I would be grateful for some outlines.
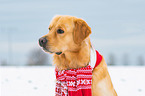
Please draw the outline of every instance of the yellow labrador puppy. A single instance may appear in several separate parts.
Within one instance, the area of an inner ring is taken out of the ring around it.
[[[92,58],[96,59],[95,55],[93,54],[94,50],[91,44],[89,35],[91,34],[91,29],[85,21],[79,18],[78,18],[71,16],[62,15],[58,15],[53,18],[49,26],[49,33],[40,38],[39,41],[40,46],[43,47],[43,48],[46,52],[53,53],[54,63],[58,69],[59,70],[64,70],[80,68],[87,66],[90,62],[94,62],[96,60],[92,60]],[[113,87],[107,68],[107,65],[102,55],[102,59],[98,66],[93,69],[92,74],[92,96],[117,96],[117,94]],[[96,65],[92,65],[90,66],[94,66]]]

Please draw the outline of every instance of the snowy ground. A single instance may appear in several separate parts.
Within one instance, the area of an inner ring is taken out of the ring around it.
[[[54,96],[55,84],[55,78],[54,71],[54,67],[0,67],[0,96]],[[110,75],[111,75],[112,81],[116,90],[118,94],[118,96],[145,96],[145,67],[108,67]]]

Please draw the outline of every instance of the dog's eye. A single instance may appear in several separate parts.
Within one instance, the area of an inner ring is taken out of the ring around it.
[[[47,28],[50,30],[51,30],[51,28]]]
[[[57,32],[59,34],[61,34],[65,32],[61,29],[58,29]]]

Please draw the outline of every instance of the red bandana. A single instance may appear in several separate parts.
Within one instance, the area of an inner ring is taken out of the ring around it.
[[[92,95],[91,91],[92,77],[92,72],[93,68],[89,65],[86,67],[75,69],[66,70],[58,71],[57,69],[55,70],[56,74],[56,78],[57,80],[56,84],[56,88],[55,92],[56,90],[55,96],[90,96]],[[97,60],[94,68],[98,66],[102,59],[102,56],[96,51],[96,56]]]

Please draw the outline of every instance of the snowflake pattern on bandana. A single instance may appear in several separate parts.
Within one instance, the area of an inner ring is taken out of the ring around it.
[[[56,71],[56,80],[57,78],[56,87],[56,96],[84,96],[83,94],[85,94],[85,96],[90,96],[91,96],[91,92],[92,76],[92,69],[90,65],[89,65],[86,67],[75,69],[65,70],[61,71],[57,71],[57,68]]]

